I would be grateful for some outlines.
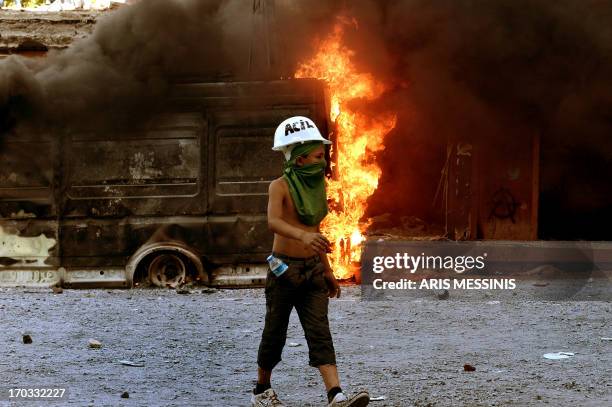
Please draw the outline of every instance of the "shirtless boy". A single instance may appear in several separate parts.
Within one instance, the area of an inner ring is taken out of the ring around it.
[[[304,331],[309,351],[309,364],[320,371],[327,393],[328,407],[363,407],[369,403],[369,394],[363,391],[348,399],[340,387],[336,364],[335,353],[327,315],[329,298],[340,297],[340,288],[327,259],[331,243],[320,233],[319,224],[328,212],[324,174],[326,166],[324,145],[332,143],[322,137],[313,121],[305,117],[297,116],[283,121],[276,130],[273,150],[284,152],[285,160],[284,174],[269,185],[268,224],[274,235],[273,249],[266,281],[266,311],[265,324],[258,352],[258,380],[251,399],[252,405],[257,407],[274,406],[279,407],[284,406],[270,384],[272,369],[280,362],[291,311],[295,307]]]

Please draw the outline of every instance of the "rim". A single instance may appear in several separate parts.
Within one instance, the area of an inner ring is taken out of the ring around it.
[[[148,276],[152,284],[159,287],[167,287],[174,288],[184,283],[186,274],[186,265],[182,258],[174,254],[165,253],[156,256],[151,262],[148,268]]]

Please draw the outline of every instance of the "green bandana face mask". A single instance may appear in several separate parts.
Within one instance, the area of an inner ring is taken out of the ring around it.
[[[285,163],[285,167],[283,176],[287,181],[292,198],[301,223],[309,226],[318,225],[328,212],[325,185],[325,178],[324,173],[326,166],[325,160],[315,163],[297,166],[295,162],[298,157],[307,155],[321,145],[321,142],[298,144],[292,151],[291,159]]]

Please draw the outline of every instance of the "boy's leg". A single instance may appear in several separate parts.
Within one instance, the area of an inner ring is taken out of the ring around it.
[[[259,394],[270,388],[271,388],[271,378],[272,370],[265,370],[258,366],[258,377],[257,381],[256,386],[253,392],[255,394]]]
[[[285,344],[288,325],[290,316],[293,306],[291,296],[285,289],[277,284],[276,277],[270,272],[268,272],[265,291],[266,297],[266,310],[265,323],[258,351],[257,364],[258,362],[258,390],[264,389],[270,385],[270,379],[273,368],[280,362],[283,348]]]
[[[329,393],[329,390],[335,387],[340,387],[339,379],[336,364],[325,364],[317,366],[323,379],[326,389]]]
[[[329,405],[340,406],[365,407],[369,402],[369,396],[367,392],[361,392],[349,398],[344,395],[340,385],[336,364],[335,353],[328,318],[329,291],[323,273],[324,267],[320,262],[313,266],[311,278],[304,293],[295,304],[305,334],[309,349],[309,364],[318,368],[325,384]]]
[[[261,384],[263,384],[270,383],[272,370],[267,370],[263,369],[260,367],[258,367],[258,378],[257,382]]]
[[[335,352],[328,319],[328,306],[329,302],[328,291],[323,275],[323,265],[319,263],[314,266],[312,278],[306,286],[305,291],[299,298],[299,301],[296,301],[295,306],[304,331],[309,350],[309,364],[314,367],[318,368],[321,374],[327,390],[339,386],[339,382],[336,365]]]

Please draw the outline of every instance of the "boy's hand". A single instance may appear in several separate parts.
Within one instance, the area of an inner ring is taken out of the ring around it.
[[[331,243],[329,241],[326,237],[319,233],[309,232],[304,232],[302,236],[301,240],[303,244],[317,252],[321,253],[325,253],[330,252],[330,247]]]
[[[333,298],[334,297],[339,298],[341,293],[341,291],[340,286],[332,271],[330,270],[326,270],[324,274],[324,276],[329,292],[329,298]]]

